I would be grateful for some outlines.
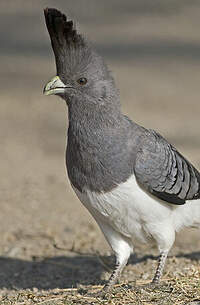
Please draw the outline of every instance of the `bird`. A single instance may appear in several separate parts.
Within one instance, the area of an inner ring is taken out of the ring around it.
[[[176,233],[185,227],[200,227],[200,173],[180,152],[157,132],[139,125],[122,113],[119,93],[112,75],[103,59],[92,45],[76,28],[73,21],[60,11],[54,8],[45,8],[44,12],[46,24],[54,53],[57,73],[45,86],[43,93],[47,95],[56,95],[64,99],[68,107],[68,126],[66,156],[66,164],[68,176],[73,189],[79,199],[93,217],[100,228],[115,255],[116,260],[114,269],[102,291],[109,291],[118,280],[131,254],[134,250],[134,245],[136,240],[143,243],[155,242],[159,253],[158,263],[152,281],[152,285],[157,285],[160,281],[168,254],[174,243]]]

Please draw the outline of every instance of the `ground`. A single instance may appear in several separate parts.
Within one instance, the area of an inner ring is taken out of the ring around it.
[[[0,222],[0,304],[147,304],[200,304],[200,244],[199,231],[189,230],[180,233],[169,256],[162,281],[162,286],[153,290],[141,286],[151,280],[156,264],[157,250],[152,246],[136,244],[135,251],[123,273],[120,283],[105,299],[96,298],[85,294],[87,290],[91,292],[98,290],[109,276],[104,266],[109,260],[110,251],[102,235],[94,221],[75,196],[70,186],[66,173],[64,160],[67,124],[67,109],[63,101],[55,97],[43,97],[42,92],[43,86],[55,73],[55,64],[44,22],[42,8],[56,6],[77,20],[77,25],[94,43],[109,65],[120,89],[123,111],[133,119],[144,126],[157,130],[179,149],[196,167],[200,169],[200,134],[199,123],[200,105],[199,101],[200,61],[199,19],[200,7],[199,1],[169,0],[165,2],[160,0],[95,1],[85,0],[81,2],[69,1],[12,1],[2,0],[0,4],[0,63],[1,71],[0,108],[1,178],[0,199],[1,203]]]

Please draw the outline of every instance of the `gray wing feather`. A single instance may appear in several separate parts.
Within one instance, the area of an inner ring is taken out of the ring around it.
[[[192,164],[188,161],[171,145],[161,136],[153,130],[149,130],[146,134],[137,153],[134,170],[137,181],[148,191],[160,199],[161,199],[170,203],[179,204],[184,204],[186,200],[196,199],[200,198],[200,173],[194,168]]]

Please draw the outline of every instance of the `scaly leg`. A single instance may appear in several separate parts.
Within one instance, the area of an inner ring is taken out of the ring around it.
[[[132,252],[132,246],[130,242],[129,242],[127,238],[123,238],[119,233],[112,231],[112,233],[109,237],[109,242],[116,256],[116,262],[115,267],[108,281],[105,285],[101,291],[94,293],[89,293],[87,294],[93,296],[98,297],[104,297],[105,295],[113,286],[119,279],[122,271],[127,263],[129,257],[131,252]],[[109,232],[112,230],[109,227],[110,231]],[[105,231],[105,226],[104,229]]]
[[[124,263],[120,263],[120,262],[116,260],[116,263],[113,271],[108,281],[103,288],[104,293],[105,292],[109,291],[109,289],[113,287],[113,285],[117,282],[120,277],[121,273],[125,266],[127,262],[127,259],[126,259],[122,262]]]
[[[116,231],[109,225],[106,223],[101,224],[103,223],[98,222],[101,229],[104,234],[114,253],[115,253],[116,259],[115,267],[108,281],[104,287],[103,290],[104,293],[108,291],[117,281],[120,277],[121,273],[123,269],[126,265],[130,255],[133,250],[132,242],[126,237],[122,235]]]
[[[163,251],[165,252],[161,252],[161,253],[158,260],[158,264],[154,277],[152,281],[152,284],[158,284],[160,281],[162,275],[168,253],[168,251]]]

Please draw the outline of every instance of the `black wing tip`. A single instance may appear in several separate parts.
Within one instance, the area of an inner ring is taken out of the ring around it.
[[[166,192],[160,192],[153,190],[152,194],[158,197],[162,200],[169,203],[177,205],[181,205],[185,204],[185,199],[183,199],[179,198],[176,194],[170,194]]]

